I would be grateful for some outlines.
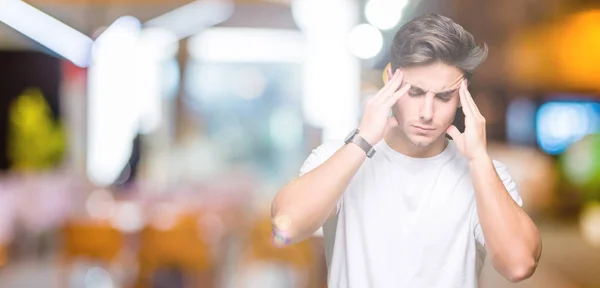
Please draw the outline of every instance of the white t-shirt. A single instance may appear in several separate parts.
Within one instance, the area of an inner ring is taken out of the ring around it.
[[[328,273],[328,288],[383,288],[458,287],[463,288],[478,287],[478,280],[485,257],[484,238],[479,222],[475,199],[475,194],[467,161],[460,153],[452,141],[442,153],[430,158],[412,158],[395,151],[383,140],[375,146],[376,153],[372,159],[367,158],[353,178],[337,204],[337,215],[328,220],[323,227]],[[301,175],[319,166],[343,146],[343,141],[331,141],[323,144],[313,151],[301,168]],[[522,202],[515,184],[505,166],[497,161],[493,161],[497,173],[514,200],[521,206]]]

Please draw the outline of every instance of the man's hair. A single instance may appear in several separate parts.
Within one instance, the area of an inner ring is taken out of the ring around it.
[[[473,36],[460,25],[447,17],[436,14],[427,14],[413,19],[409,22],[403,25],[394,37],[391,50],[391,63],[394,70],[400,67],[407,67],[430,64],[440,61],[448,65],[456,67],[462,70],[467,78],[471,76],[483,61],[487,58],[488,50],[487,45],[484,43],[481,47],[477,45]]]

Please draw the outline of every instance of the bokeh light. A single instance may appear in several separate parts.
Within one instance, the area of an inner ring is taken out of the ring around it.
[[[600,202],[592,202],[585,205],[580,217],[580,227],[582,235],[585,241],[589,244],[597,248],[600,248]]]
[[[595,199],[600,200],[600,133],[587,136],[569,147],[569,148],[560,159],[563,173],[569,181],[583,191],[587,199]]]
[[[407,4],[409,0],[370,0],[365,7],[365,15],[368,22],[374,26],[379,29],[386,30],[390,29],[394,27],[400,22],[402,15],[403,9]]]
[[[103,219],[105,220],[110,218],[114,215],[115,209],[115,200],[109,190],[100,189],[92,192],[88,197],[86,203],[86,209],[90,217],[97,219]]]
[[[354,27],[350,33],[349,38],[349,48],[352,54],[359,58],[364,59],[369,59],[374,57],[381,51],[383,43],[383,38],[381,32],[376,28],[371,25],[367,24],[361,24]]]
[[[571,144],[592,133],[598,132],[600,120],[600,103],[588,102],[577,102],[557,101],[544,103],[539,109],[537,113],[537,137],[538,143],[541,149],[550,154],[560,154]]]

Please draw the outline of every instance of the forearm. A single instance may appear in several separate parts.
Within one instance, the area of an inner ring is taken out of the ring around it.
[[[272,216],[274,220],[285,216],[287,224],[284,233],[288,241],[294,243],[304,240],[316,232],[335,211],[337,201],[342,195],[347,186],[366,158],[365,152],[356,145],[344,145],[326,161],[318,167],[287,184],[275,197],[272,207]]]
[[[477,209],[480,223],[486,242],[486,248],[490,254],[495,267],[503,276],[515,282],[529,277],[535,269],[541,253],[541,243],[539,233],[535,225],[531,219],[511,197],[498,175],[491,159],[486,155],[482,157],[476,158],[469,163],[476,195]]]

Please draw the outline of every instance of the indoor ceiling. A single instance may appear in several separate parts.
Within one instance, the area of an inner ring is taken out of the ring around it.
[[[127,15],[135,17],[143,23],[147,21],[191,2],[191,0],[65,0],[35,0],[26,2],[75,29],[89,36],[93,35],[99,28],[108,26],[118,18]],[[285,29],[297,29],[290,11],[287,0],[273,0],[269,1],[253,0],[234,0],[235,8],[233,16],[219,26],[276,28]],[[19,49],[38,49],[39,45],[0,21],[0,49],[8,50]]]
[[[507,42],[533,25],[555,22],[566,14],[570,14],[575,10],[600,2],[584,0],[505,0],[501,1],[489,0],[409,0],[413,6],[409,14],[440,13],[452,17],[473,33],[478,42],[488,43],[491,55],[478,72],[477,80],[483,84],[500,84],[507,83],[508,73],[505,63],[509,60],[504,52]],[[127,15],[134,16],[143,23],[147,21],[191,2],[190,0],[28,0],[27,2],[81,32],[91,37],[99,28],[108,26],[118,18]],[[289,5],[290,0],[233,0],[235,4],[234,12],[230,19],[218,26],[237,27],[252,27],[290,29],[297,29]],[[38,44],[0,22],[0,49],[40,49]],[[393,36],[393,31],[385,31],[384,36],[384,52],[366,64],[365,68],[381,69],[389,61],[385,47],[388,47]],[[359,5],[364,5],[367,0],[347,0],[358,1]],[[542,45],[535,49],[543,49]]]

